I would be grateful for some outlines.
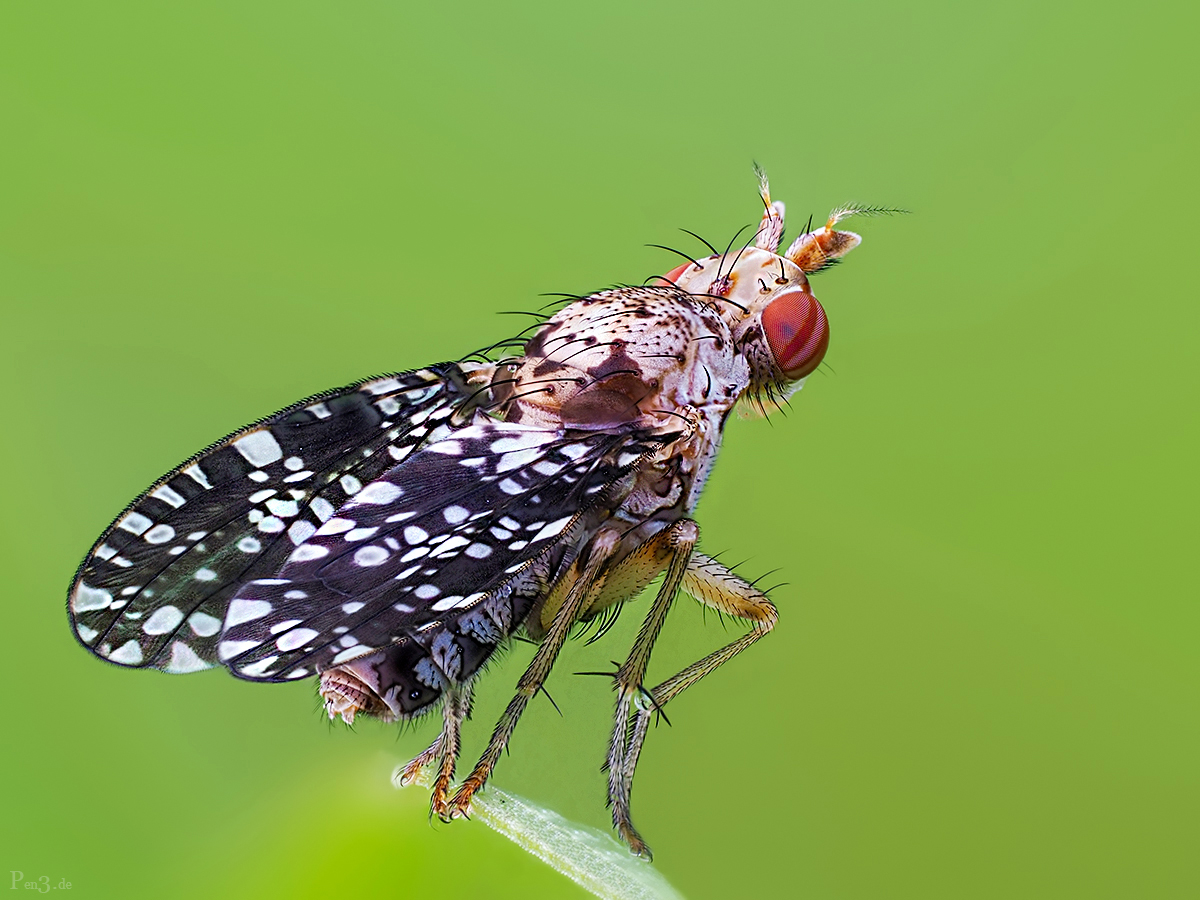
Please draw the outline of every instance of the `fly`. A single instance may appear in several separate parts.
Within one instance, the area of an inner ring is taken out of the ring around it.
[[[473,795],[483,788],[527,704],[542,686],[571,630],[617,608],[664,575],[627,659],[612,673],[617,705],[606,765],[614,826],[634,853],[650,855],[630,816],[630,788],[651,717],[692,685],[772,631],[778,618],[768,595],[698,549],[699,528],[692,515],[719,450],[726,418],[738,403],[766,410],[797,391],[827,352],[830,325],[807,279],[859,245],[860,236],[836,227],[847,215],[884,211],[845,207],[780,251],[785,214],[761,176],[762,220],[748,244],[688,261],[645,286],[619,288],[572,299],[524,339],[452,362],[370,379],[304,399],[219,440],[161,478],[124,510],[89,551],[69,590],[69,614],[77,639],[91,652],[114,664],[183,674],[221,665],[243,680],[279,682],[316,677],[327,713],[352,723],[359,714],[394,722],[441,707],[442,731],[403,771],[404,780],[433,765],[432,812],[446,821],[469,812]],[[749,622],[750,631],[652,688],[643,684],[653,645],[680,588],[706,606]],[[474,678],[495,649],[518,635],[535,641],[536,651],[479,761],[461,784],[454,786],[462,725],[470,712]]]

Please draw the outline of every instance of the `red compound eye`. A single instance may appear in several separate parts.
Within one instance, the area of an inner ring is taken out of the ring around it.
[[[689,263],[684,263],[662,276],[662,279],[673,284],[677,284],[679,280],[685,272],[693,264]]]
[[[818,367],[828,349],[829,329],[825,311],[813,295],[804,291],[789,291],[778,296],[767,305],[762,314],[762,327],[777,366],[789,380],[797,380],[809,374]]]

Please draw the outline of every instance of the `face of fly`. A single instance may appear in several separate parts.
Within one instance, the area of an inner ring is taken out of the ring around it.
[[[819,366],[828,347],[829,327],[825,311],[812,292],[807,275],[827,267],[862,243],[857,233],[835,230],[838,221],[856,213],[875,211],[851,207],[835,210],[821,228],[803,233],[782,253],[778,252],[784,229],[784,203],[771,200],[766,179],[760,172],[760,191],[765,211],[754,238],[742,247],[683,264],[661,278],[693,294],[711,296],[730,327],[734,338],[750,366],[751,382],[747,395],[759,406],[783,399],[801,387],[806,377]]]

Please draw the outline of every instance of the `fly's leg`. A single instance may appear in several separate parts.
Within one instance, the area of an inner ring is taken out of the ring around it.
[[[447,796],[454,773],[461,744],[461,725],[470,715],[472,692],[470,684],[448,687],[444,694],[443,717],[443,729],[431,745],[411,760],[397,776],[398,783],[403,787],[416,779],[422,769],[436,760],[440,760],[438,774],[431,789],[431,813],[444,820],[448,819],[447,806]]]
[[[650,850],[632,824],[629,806],[632,772],[628,759],[632,736],[630,718],[636,696],[644,689],[642,685],[654,643],[662,627],[671,604],[685,576],[699,533],[697,523],[685,519],[677,522],[639,547],[621,565],[641,566],[651,578],[666,564],[666,574],[662,585],[633,644],[629,656],[615,673],[617,697],[613,728],[606,765],[609,775],[609,795],[614,825],[620,836],[635,854],[650,858]]]
[[[450,817],[447,806],[447,797],[454,774],[461,743],[461,724],[469,716],[471,703],[471,689],[470,684],[449,688],[446,693],[443,730],[441,735],[440,762],[439,771],[431,792],[431,814],[437,816],[444,821],[448,821]]]
[[[401,787],[407,786],[415,781],[425,767],[435,761],[440,753],[444,735],[444,730],[428,747],[411,760],[395,775],[394,780],[397,785]]]
[[[593,598],[598,576],[621,539],[617,532],[602,532],[594,542],[582,575],[572,586],[526,671],[518,682],[516,694],[498,721],[487,747],[473,770],[447,805],[448,816],[466,815],[474,794],[483,787],[529,701],[543,684],[572,627]]]
[[[652,715],[685,690],[770,632],[778,620],[777,610],[765,594],[715,560],[698,553],[692,556],[681,580],[683,589],[705,606],[752,622],[751,631],[701,659],[645,693],[646,700],[635,698],[637,711],[632,722],[627,722],[620,716],[620,704],[613,738],[615,747],[619,729],[622,743],[619,759],[621,767],[614,775],[614,753],[610,748],[610,796],[615,824],[625,837],[623,827],[636,837],[629,815],[630,796],[633,778]],[[627,838],[632,850],[639,853],[639,847]]]
[[[659,708],[699,680],[773,630],[778,620],[777,609],[766,594],[731,571],[721,563],[697,552],[690,561],[682,583],[683,590],[707,607],[752,622],[752,631],[708,655],[655,687],[650,693]]]

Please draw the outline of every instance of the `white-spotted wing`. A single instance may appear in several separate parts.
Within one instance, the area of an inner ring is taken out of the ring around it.
[[[219,646],[220,661],[241,677],[259,680],[296,679],[383,648],[460,615],[509,582],[525,565],[573,533],[582,513],[606,498],[606,490],[633,469],[645,454],[661,448],[669,437],[637,439],[628,434],[565,432],[501,422],[478,413],[473,423],[422,449],[366,486],[293,551],[274,576],[245,582],[230,602]]]
[[[179,466],[132,503],[101,536],[77,572],[68,597],[69,611],[77,637],[89,649],[112,662],[131,667],[155,667],[171,672],[193,672],[218,662],[216,648],[231,599],[245,582],[273,575],[341,507],[422,444],[447,432],[450,415],[473,392],[457,364],[445,364],[414,372],[376,378],[304,400],[231,435]]]

